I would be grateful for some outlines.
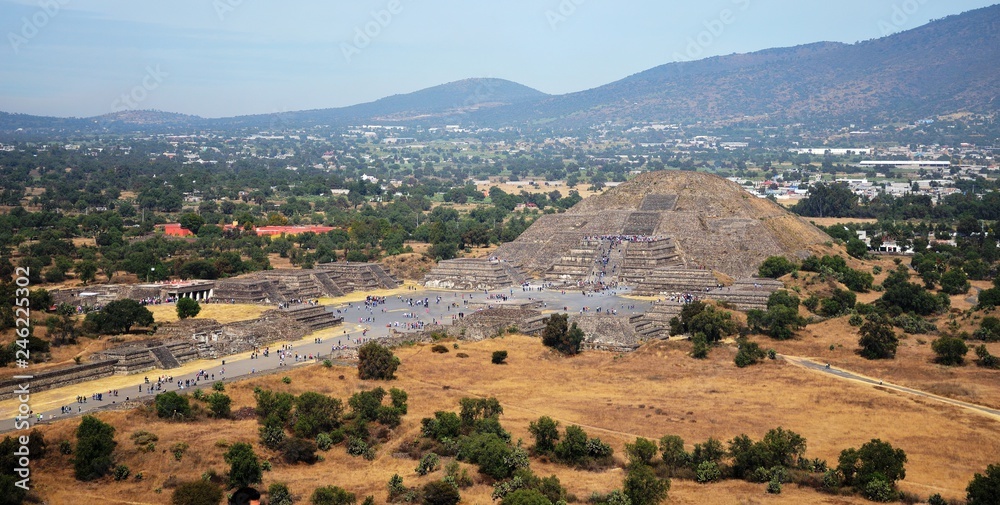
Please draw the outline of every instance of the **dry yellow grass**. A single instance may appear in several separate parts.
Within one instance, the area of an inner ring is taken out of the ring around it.
[[[459,345],[468,358],[458,358],[455,351],[445,354],[430,353],[428,345],[398,349],[402,361],[397,380],[389,384],[359,381],[353,369],[310,366],[286,371],[292,383],[283,385],[279,375],[259,377],[227,386],[235,407],[253,404],[252,389],[257,386],[296,393],[316,391],[342,398],[377,385],[400,387],[409,392],[409,413],[373,463],[347,456],[341,446],[323,454],[326,460],[311,466],[282,464],[275,454],[257,447],[256,451],[274,462],[274,470],[265,474],[264,485],[284,481],[303,502],[319,486],[336,484],[362,496],[371,494],[381,503],[389,476],[398,472],[410,487],[441,477],[440,470],[424,478],[415,475],[416,461],[392,456],[400,444],[419,435],[419,420],[438,410],[457,410],[458,399],[468,396],[496,396],[505,408],[502,423],[517,438],[528,440],[527,423],[545,414],[557,419],[561,425],[578,424],[613,445],[619,458],[624,444],[639,436],[658,438],[665,434],[680,434],[690,446],[711,436],[725,441],[743,432],[757,439],[776,425],[796,431],[808,439],[807,457],[821,457],[834,464],[839,451],[878,437],[908,453],[907,477],[900,487],[925,497],[937,491],[947,498],[958,498],[975,471],[981,471],[1000,454],[1000,422],[952,407],[834,379],[775,361],[745,369],[734,368],[731,348],[716,349],[709,360],[697,361],[686,356],[690,343],[659,343],[624,357],[592,351],[570,359],[554,355],[533,338],[512,336],[500,339]],[[40,462],[33,477],[40,493],[52,503],[68,503],[81,499],[111,503],[163,503],[171,491],[163,485],[168,480],[194,480],[209,468],[225,472],[220,443],[256,442],[257,422],[203,420],[190,424],[166,423],[141,410],[99,414],[118,428],[118,460],[145,475],[142,482],[81,484],[73,481],[67,456],[54,455]],[[762,484],[731,482],[705,486],[675,479],[668,503],[799,503],[866,504],[861,498],[830,496],[788,485],[780,496],[767,495]],[[539,475],[556,474],[571,493],[582,500],[595,491],[604,492],[621,486],[621,469],[590,473],[534,460],[532,466]],[[489,504],[491,488],[482,476],[475,475],[477,485],[463,492],[463,504]],[[128,437],[139,429],[158,434],[157,451],[141,454]],[[50,443],[70,438],[78,420],[66,420],[43,428]],[[181,463],[174,460],[168,449],[182,440],[191,446]],[[509,350],[508,365],[489,365],[492,350]]]
[[[258,318],[264,311],[274,307],[266,305],[246,304],[202,303],[200,311],[195,319],[213,319],[223,324],[239,321],[249,320]],[[154,314],[154,320],[158,323],[175,322],[179,320],[176,311],[176,304],[151,305],[146,307]]]

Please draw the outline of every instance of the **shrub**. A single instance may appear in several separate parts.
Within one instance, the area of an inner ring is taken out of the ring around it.
[[[191,408],[187,398],[175,392],[170,391],[158,394],[155,399],[155,407],[158,417],[169,419],[186,419],[191,417]]]
[[[318,449],[325,451],[330,450],[334,444],[333,439],[329,433],[321,433],[317,435],[316,442]]]
[[[440,465],[440,457],[432,452],[426,454],[421,458],[415,471],[418,475],[423,476],[436,470],[437,470]]]
[[[623,487],[623,492],[629,499],[631,505],[657,505],[666,498],[670,487],[670,481],[666,479],[660,479],[649,466],[638,464],[630,467],[624,480]]]
[[[213,384],[213,390],[219,392],[224,392],[225,388],[225,384],[221,381],[218,381]]]
[[[679,468],[687,465],[691,456],[684,450],[684,442],[681,437],[674,435],[665,435],[660,439],[659,446],[664,464],[671,468]]]
[[[281,483],[273,483],[268,488],[268,505],[293,505],[293,498],[291,492],[285,484]]]
[[[746,338],[740,338],[738,346],[738,351],[734,359],[735,364],[740,368],[756,364],[760,360],[766,357],[766,353],[757,343],[748,341]]]
[[[114,438],[115,428],[90,415],[83,417],[76,431],[77,443],[73,460],[75,477],[79,480],[84,481],[94,480],[103,476],[108,472],[112,465],[112,454],[117,444]]]
[[[508,356],[508,351],[504,350],[493,351],[491,361],[494,364],[504,364]]]
[[[703,461],[696,467],[696,481],[700,483],[706,483],[718,481],[721,477],[721,471],[718,464],[713,461]]]
[[[119,464],[113,469],[112,475],[115,481],[121,481],[127,479],[131,473],[129,467],[123,464]]]
[[[184,454],[189,447],[188,443],[182,442],[176,442],[171,448],[171,452],[175,458],[175,460],[180,461],[183,457]]]
[[[311,505],[349,505],[355,503],[356,499],[355,495],[337,486],[326,486],[315,489],[310,498]]]
[[[639,436],[634,443],[625,445],[625,452],[631,466],[639,464],[648,466],[652,464],[652,459],[657,455],[657,446],[654,442]]]
[[[984,474],[976,473],[966,488],[967,494],[967,505],[980,505],[995,504],[1000,496],[1000,464],[988,466]]]
[[[766,489],[768,493],[773,494],[780,494],[782,486],[780,480],[773,478],[769,482]]]
[[[218,419],[228,419],[231,415],[231,398],[223,393],[216,391],[207,397],[206,399],[209,405],[209,408],[212,413],[212,416]]]
[[[534,450],[539,453],[548,453],[554,450],[555,445],[559,438],[558,425],[559,423],[547,416],[542,416],[535,422],[529,423],[529,431],[535,439]]]
[[[583,331],[579,329],[575,322],[569,327],[567,314],[553,314],[549,318],[542,335],[542,341],[543,345],[553,348],[563,354],[568,355],[574,355],[579,353],[584,337]]]
[[[215,484],[209,481],[202,479],[183,483],[174,489],[171,499],[171,505],[217,505],[222,501],[223,495],[222,490]]]
[[[524,488],[515,490],[503,497],[499,505],[552,505],[552,502],[537,490]]]
[[[197,316],[201,309],[199,303],[194,298],[183,297],[176,301],[176,312],[179,319],[184,319]]]
[[[249,443],[234,443],[224,455],[224,460],[230,464],[229,481],[230,486],[236,488],[249,486],[261,482],[262,474],[262,469],[259,460]]]
[[[868,359],[894,359],[899,340],[893,329],[885,318],[877,314],[873,314],[867,318],[866,322],[861,325],[859,344],[861,346],[860,355]]]
[[[461,498],[458,489],[454,486],[444,481],[434,481],[426,484],[422,489],[423,499],[422,503],[425,505],[454,505],[458,504]]]
[[[440,344],[438,344],[431,347],[431,351],[435,353],[448,353],[449,349],[445,346]]]
[[[758,272],[761,277],[772,278],[776,279],[794,271],[797,269],[796,265],[786,258],[782,256],[770,256],[761,265]]]
[[[901,449],[895,449],[887,442],[883,442],[878,439],[874,439],[862,445],[860,449],[849,448],[841,452],[837,469],[843,477],[845,484],[850,485],[863,492],[867,495],[869,491],[868,487],[870,483],[879,480],[883,481],[891,489],[897,480],[905,478],[905,464],[907,460],[905,452]],[[876,495],[881,496],[881,483],[872,487],[872,492]]]
[[[294,464],[298,462],[302,462],[308,464],[314,464],[317,460],[316,451],[318,446],[312,441],[299,438],[287,438],[282,445],[282,455],[285,462],[289,464]]]
[[[381,345],[376,342],[372,341],[361,346],[358,351],[359,360],[358,365],[359,378],[363,380],[392,380],[400,362],[398,358],[392,354],[391,350]]]
[[[948,336],[944,336],[932,342],[932,349],[936,355],[935,362],[948,366],[955,366],[964,364],[964,356],[968,353],[969,349],[965,342],[960,338]]]
[[[866,498],[872,501],[879,502],[888,502],[896,500],[898,494],[893,488],[891,484],[884,479],[880,478],[875,478],[867,483],[863,489],[863,493]]]

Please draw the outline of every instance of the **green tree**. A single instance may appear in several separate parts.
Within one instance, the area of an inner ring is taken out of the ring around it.
[[[310,498],[311,505],[350,505],[356,502],[356,495],[336,486],[326,486],[315,489]]]
[[[201,308],[199,302],[193,298],[183,297],[176,301],[176,311],[179,319],[184,319],[197,316],[200,312]]]
[[[876,314],[871,314],[861,326],[859,343],[861,356],[871,360],[878,359],[891,359],[895,357],[898,344],[898,337],[888,320],[883,316]]]
[[[296,436],[304,438],[314,438],[321,433],[329,432],[339,427],[343,413],[343,406],[340,399],[334,398],[315,392],[305,392],[295,399],[295,419],[293,430]]]
[[[940,281],[941,287],[941,291],[950,295],[966,294],[971,287],[966,274],[962,269],[954,268],[942,274]]]
[[[131,299],[123,299],[109,302],[101,311],[89,313],[86,318],[86,322],[99,333],[112,334],[128,333],[133,326],[151,326],[154,321],[153,314],[138,302]]]
[[[569,327],[567,314],[553,314],[549,318],[542,335],[542,341],[543,345],[553,348],[565,355],[574,355],[579,353],[584,339],[583,331],[579,329],[575,322]]]
[[[391,380],[395,378],[395,372],[400,364],[399,358],[394,355],[391,350],[374,341],[361,345],[358,351],[359,360],[358,365],[359,378],[363,380]]]
[[[455,486],[448,482],[441,480],[429,482],[422,489],[423,499],[422,503],[425,505],[457,505],[461,499],[459,491]]]
[[[262,468],[260,462],[251,445],[247,443],[239,442],[232,445],[224,455],[224,461],[230,465],[229,480],[230,487],[237,488],[248,486],[261,482],[262,476]]]
[[[852,238],[846,243],[847,253],[851,256],[860,259],[864,258],[867,253],[867,245],[861,240],[856,238]]]
[[[499,350],[492,353],[491,362],[494,364],[504,364],[508,356],[508,352],[505,350]]]
[[[967,505],[994,505],[1000,503],[1000,464],[992,464],[987,467],[985,474],[976,473],[966,488],[967,494]]]
[[[968,353],[969,349],[964,340],[960,338],[946,335],[932,342],[932,349],[936,355],[935,361],[941,364],[949,366],[955,366],[964,364],[964,356]]]
[[[213,416],[218,419],[228,419],[231,415],[231,398],[223,393],[216,391],[207,397],[206,399]]]
[[[638,464],[630,467],[625,477],[623,485],[623,491],[632,505],[656,505],[666,499],[670,486],[670,481],[666,479],[660,479],[650,467],[646,465]]]
[[[905,479],[905,464],[907,460],[905,452],[901,449],[895,449],[888,442],[884,442],[878,439],[874,439],[862,445],[860,449],[849,448],[841,452],[838,462],[838,471],[844,479],[844,483],[862,491],[873,481],[882,480],[894,487],[896,480]]]
[[[83,260],[78,262],[74,268],[81,281],[85,284],[91,282],[95,279],[98,268],[96,262],[92,260]]]
[[[94,480],[107,474],[113,464],[112,455],[117,443],[114,439],[115,428],[93,416],[87,416],[83,417],[76,431],[77,443],[74,452],[73,460],[75,477],[79,480],[84,481]]]
[[[776,279],[796,270],[797,266],[792,262],[783,256],[770,256],[761,265],[758,272],[761,277]]]
[[[581,462],[588,456],[587,444],[588,438],[586,433],[580,426],[572,425],[566,428],[564,435],[554,448],[554,453],[557,458],[568,463],[576,464]]]
[[[181,227],[188,230],[197,235],[199,230],[205,223],[204,217],[192,212],[181,215],[178,221]]]
[[[547,416],[542,416],[535,422],[529,423],[529,431],[535,439],[535,443],[534,450],[539,453],[549,453],[555,449],[555,445],[559,438],[558,426],[558,422]]]
[[[625,452],[630,465],[641,465],[650,466],[654,457],[656,456],[658,448],[655,442],[638,436],[634,443],[626,443],[625,448]]]
[[[186,419],[191,417],[191,408],[187,397],[172,391],[157,394],[155,400],[155,406],[158,417],[168,419]]]
[[[687,465],[690,455],[686,452],[683,439],[676,435],[665,435],[660,439],[659,446],[663,461],[666,465],[672,469],[679,468]]]
[[[171,505],[217,505],[222,501],[223,495],[222,491],[215,483],[201,479],[182,483],[176,487],[171,497]]]

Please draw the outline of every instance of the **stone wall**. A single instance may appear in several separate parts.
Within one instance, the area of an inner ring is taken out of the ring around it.
[[[101,361],[55,369],[33,374],[33,379],[25,381],[14,379],[7,379],[0,382],[0,400],[6,400],[15,397],[17,388],[26,381],[31,393],[35,393],[64,386],[111,376],[114,372],[115,360],[103,360]]]

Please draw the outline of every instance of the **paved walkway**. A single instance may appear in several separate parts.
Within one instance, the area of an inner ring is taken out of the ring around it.
[[[463,292],[418,288],[386,296],[386,303],[366,308],[364,301],[339,302],[335,298],[327,309],[344,317],[344,325],[318,331],[295,342],[277,342],[270,345],[268,358],[260,354],[255,358],[248,352],[211,360],[196,360],[170,370],[154,369],[142,374],[118,375],[31,394],[30,404],[34,415],[42,414],[43,422],[115,407],[123,401],[154,397],[157,393],[198,388],[209,390],[213,382],[243,379],[259,374],[279,372],[283,369],[318,362],[337,348],[354,348],[365,342],[388,336],[392,330],[415,333],[418,329],[407,329],[407,324],[434,323],[450,324],[452,316],[460,312],[471,313],[465,303],[481,303],[499,295],[521,301],[534,300],[543,302],[542,312],[590,312],[616,310],[620,315],[646,312],[650,302],[625,299],[618,292],[584,293],[579,290],[541,289],[536,285],[525,290],[519,287],[500,291]],[[0,418],[11,420],[19,405],[16,399],[0,401]],[[13,421],[0,423],[0,433],[13,430]],[[172,377],[155,390],[159,377]],[[91,397],[100,392],[104,400],[98,401]],[[76,397],[86,397],[86,403],[77,402]],[[186,387],[178,387],[178,382],[191,384]]]

